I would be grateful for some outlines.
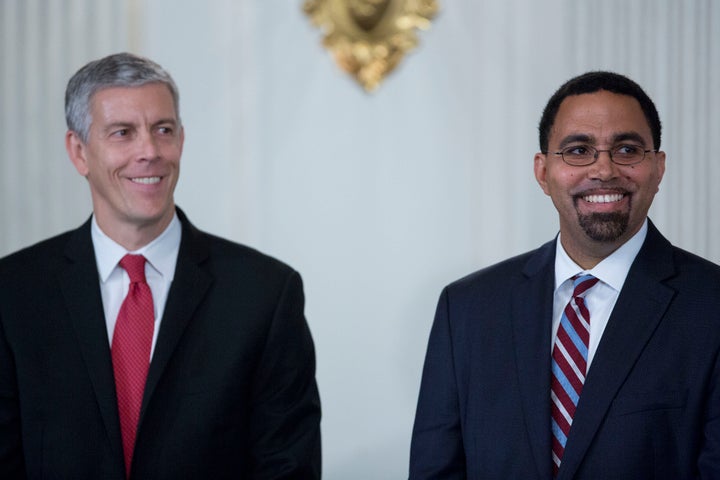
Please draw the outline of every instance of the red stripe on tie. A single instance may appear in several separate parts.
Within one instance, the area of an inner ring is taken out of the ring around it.
[[[580,372],[586,372],[586,361],[580,352],[575,346],[567,333],[564,329],[559,329],[556,344],[559,342],[563,346],[570,357],[570,360],[574,362]],[[582,384],[585,378],[579,378],[564,355],[558,350],[556,355],[553,357],[567,377],[571,382],[578,393],[582,389],[582,385],[576,385],[573,379],[575,379]]]
[[[589,334],[590,314],[581,296],[599,281],[590,275],[573,277],[574,288],[571,299],[563,310],[552,352],[552,366],[551,391],[555,398],[551,400],[551,411],[552,419],[562,433],[553,430],[552,436],[553,476],[557,477],[565,447],[565,442],[569,437],[577,405],[572,399],[571,395],[559,381],[558,376],[565,376],[569,383],[568,388],[572,388],[578,398],[582,392],[587,368],[587,360],[570,338],[573,330],[584,346],[586,353],[589,343]],[[561,407],[567,412],[567,418],[562,414]]]
[[[576,332],[584,344],[588,346],[589,340],[589,331],[583,324],[582,320],[578,316],[572,305],[574,300],[576,305],[580,306],[577,303],[578,299],[581,303],[583,299],[579,298],[572,298],[565,308],[564,312],[572,327]],[[583,303],[583,308],[584,312],[580,311],[584,319],[588,320],[589,315]]]

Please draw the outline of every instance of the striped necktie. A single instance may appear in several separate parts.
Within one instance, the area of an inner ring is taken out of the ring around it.
[[[589,338],[590,314],[585,304],[584,294],[599,281],[596,277],[586,274],[573,277],[574,290],[570,299],[562,314],[552,353],[551,407],[552,415],[552,447],[553,475],[557,476],[575,412],[585,379],[587,368]]]

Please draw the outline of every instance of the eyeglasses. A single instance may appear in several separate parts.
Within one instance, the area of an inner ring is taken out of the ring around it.
[[[569,146],[553,154],[560,155],[565,163],[572,166],[587,166],[596,162],[601,152],[607,152],[612,162],[616,164],[626,166],[638,164],[643,161],[647,153],[652,152],[656,154],[657,150],[645,150],[641,146],[629,144],[620,144],[608,150],[599,150],[589,145],[575,145]]]

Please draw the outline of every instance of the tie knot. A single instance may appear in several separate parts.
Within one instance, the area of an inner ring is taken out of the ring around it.
[[[126,270],[130,278],[130,283],[146,283],[145,268],[146,258],[142,255],[126,254],[120,261],[119,263],[122,268]]]
[[[586,291],[593,287],[599,280],[595,277],[589,274],[584,274],[582,275],[577,275],[572,278],[574,286],[574,290],[572,296],[575,297],[582,295]]]

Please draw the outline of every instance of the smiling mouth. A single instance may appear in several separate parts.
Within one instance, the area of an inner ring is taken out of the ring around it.
[[[134,183],[144,184],[146,185],[159,183],[162,177],[158,176],[155,176],[151,177],[144,177],[130,178],[130,180]]]
[[[589,203],[612,203],[621,201],[625,196],[625,194],[617,193],[612,194],[594,195],[587,195],[580,197],[585,201]]]

